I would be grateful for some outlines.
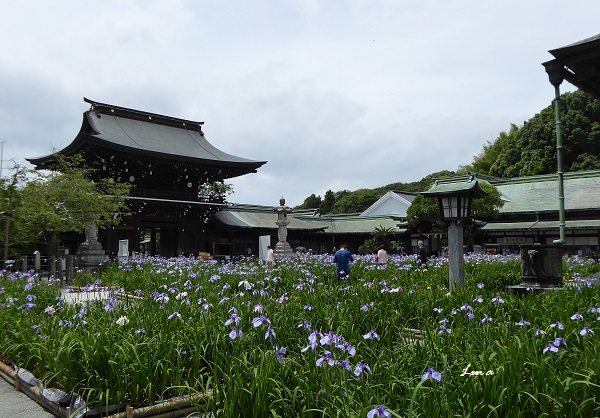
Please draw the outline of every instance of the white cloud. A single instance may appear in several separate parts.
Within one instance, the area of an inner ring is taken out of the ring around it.
[[[515,123],[520,124],[551,103],[553,92],[541,63],[552,58],[547,51],[596,34],[600,4],[595,0],[580,0],[568,5],[558,0],[484,2],[472,0],[436,1],[432,0],[322,1],[277,0],[241,1],[106,1],[95,5],[72,0],[57,2],[5,2],[0,20],[0,69],[0,141],[4,141],[4,159],[42,156],[71,142],[81,125],[81,113],[87,109],[83,96],[103,102],[205,122],[204,130],[209,141],[227,153],[269,162],[256,173],[234,180],[235,194],[229,199],[238,203],[276,205],[282,194],[290,205],[297,205],[312,193],[323,196],[326,190],[350,190],[418,180],[433,172],[470,163],[482,146]],[[574,88],[565,83],[563,91]]]

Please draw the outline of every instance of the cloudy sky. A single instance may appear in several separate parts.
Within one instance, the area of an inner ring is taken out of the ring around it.
[[[470,163],[487,142],[551,104],[554,94],[541,63],[552,58],[548,51],[600,33],[600,1],[596,0],[321,0],[105,0],[97,3],[78,0],[0,0],[0,129],[4,176],[13,161],[46,155],[71,143],[81,126],[82,114],[89,106],[81,98],[202,122],[207,139],[220,150],[245,158],[269,161],[258,172],[231,181],[236,192],[228,199],[233,202],[276,206],[281,196],[293,207],[313,193],[381,187],[389,183],[417,181],[430,173]],[[575,87],[564,83],[560,91],[571,91]]]

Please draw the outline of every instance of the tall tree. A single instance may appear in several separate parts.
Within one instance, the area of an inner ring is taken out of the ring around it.
[[[88,222],[94,222],[98,228],[104,228],[118,224],[123,216],[130,213],[126,201],[131,185],[112,183],[107,180],[97,184],[89,179],[90,169],[86,168],[82,156],[68,157],[57,155],[56,163],[49,172],[32,171],[20,192],[19,206],[15,207],[15,217],[23,222],[20,227],[20,238],[23,244],[36,240],[46,239],[52,242],[55,255],[58,250],[58,238],[61,232],[83,232]]]
[[[381,197],[382,193],[378,190],[361,189],[347,194],[335,202],[332,212],[335,213],[355,213],[364,211]]]
[[[316,196],[315,194],[312,194],[304,200],[303,204],[300,205],[295,208],[297,209],[316,209],[321,207],[322,201],[320,196]]]
[[[508,132],[501,132],[493,143],[488,142],[479,155],[475,157],[472,163],[463,168],[480,173],[505,178],[554,173],[557,167],[556,156],[556,136],[554,107],[550,105],[519,127],[513,124]],[[574,92],[564,93],[561,97],[561,110],[563,129],[563,167],[565,171],[600,169],[600,102],[582,91],[578,90]]]
[[[335,203],[336,198],[334,193],[332,190],[328,190],[325,194],[323,198],[322,202],[320,206],[320,211],[322,214],[326,214],[331,212]]]

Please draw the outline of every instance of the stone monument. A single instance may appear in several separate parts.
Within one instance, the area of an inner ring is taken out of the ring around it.
[[[285,206],[285,200],[282,196],[279,206],[274,208],[273,211],[277,212],[278,218],[275,225],[278,225],[278,241],[274,249],[274,253],[276,257],[281,258],[294,258],[294,253],[290,245],[287,241],[287,226],[290,222],[287,218],[287,214],[293,210],[289,207]]]
[[[95,272],[106,259],[106,254],[98,240],[98,229],[95,221],[92,220],[87,222],[85,230],[86,240],[80,246],[77,251],[77,255],[78,267],[88,273]]]

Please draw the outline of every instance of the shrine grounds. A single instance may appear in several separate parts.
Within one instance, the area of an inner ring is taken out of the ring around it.
[[[600,287],[593,276],[600,268],[596,261],[574,257],[564,258],[565,288],[543,294],[512,295],[504,292],[506,286],[521,283],[519,257],[471,255],[465,257],[465,287],[449,292],[447,260],[433,258],[427,270],[418,270],[414,256],[393,256],[387,266],[376,265],[372,256],[356,257],[349,280],[339,281],[329,255],[321,255],[302,260],[282,260],[269,270],[258,260],[243,260],[225,264],[185,258],[168,259],[144,258],[106,266],[100,275],[77,275],[76,284],[85,292],[108,291],[109,299],[81,304],[66,303],[58,284],[42,281],[33,274],[3,272],[0,281],[0,358],[30,371],[47,386],[79,394],[88,409],[130,404],[137,407],[180,396],[193,395],[195,409],[226,417],[418,417],[521,417],[556,416],[587,417],[600,415]]]

